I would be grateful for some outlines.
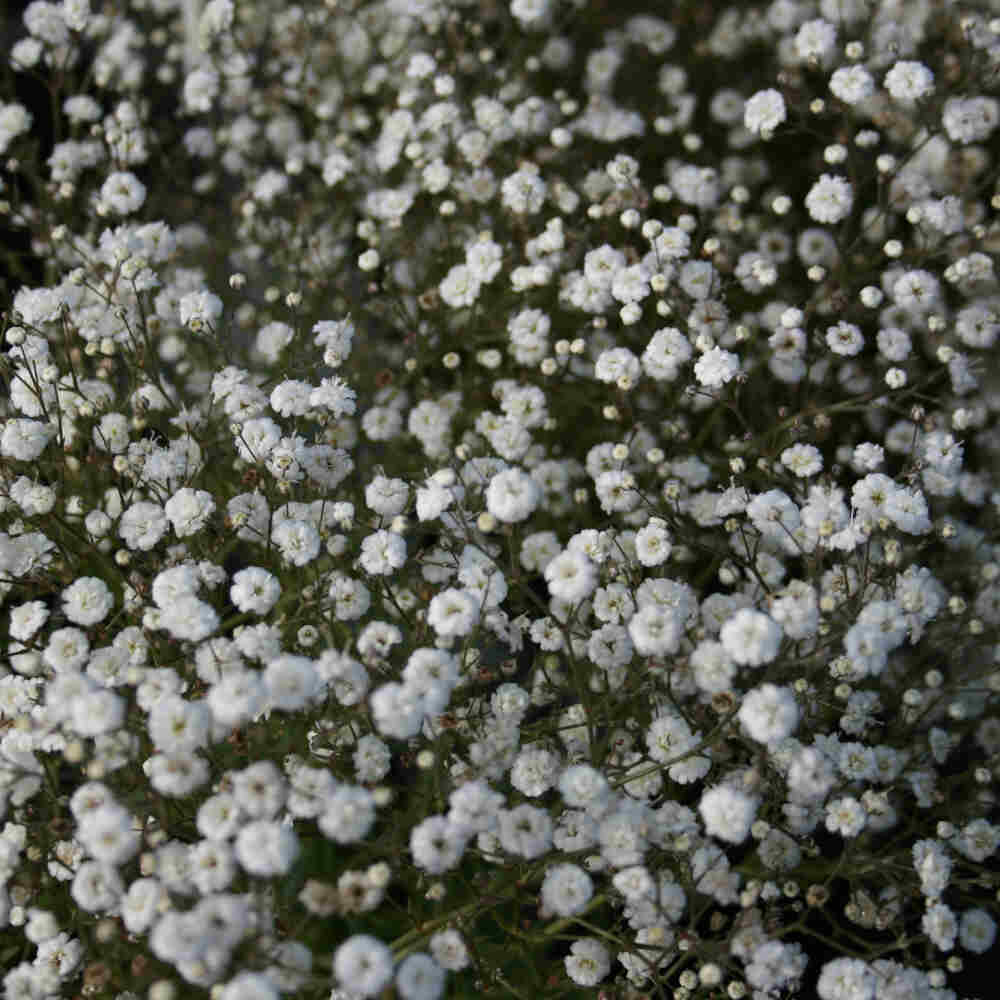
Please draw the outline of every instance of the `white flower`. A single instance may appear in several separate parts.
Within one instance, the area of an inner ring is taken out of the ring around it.
[[[809,444],[797,444],[785,449],[780,456],[782,464],[800,478],[807,478],[820,472],[823,467],[822,456],[818,448]]]
[[[20,642],[26,642],[32,638],[48,619],[50,612],[45,603],[41,601],[31,601],[12,608],[10,614],[9,630],[10,637]]]
[[[216,722],[220,725],[233,728],[244,724],[258,714],[263,709],[266,702],[267,690],[259,675],[255,671],[235,670],[224,675],[210,689],[205,700],[209,707]]]
[[[57,673],[66,672],[82,669],[90,653],[90,644],[85,633],[78,628],[68,627],[51,632],[43,654],[44,662]]]
[[[187,293],[179,301],[179,316],[181,324],[197,331],[203,328],[207,324],[212,324],[222,314],[223,304],[221,298],[206,290]]]
[[[581,552],[567,549],[550,561],[545,567],[544,576],[551,595],[570,604],[577,604],[590,596],[596,588],[598,581],[596,566]]]
[[[393,974],[393,959],[391,950],[378,939],[368,935],[353,935],[338,948],[334,956],[334,972],[341,986],[351,993],[366,997],[376,996],[391,982]]]
[[[246,818],[233,794],[221,792],[207,798],[199,808],[196,819],[197,830],[208,840],[227,840],[235,835]]]
[[[50,440],[56,436],[57,428],[53,425],[30,419],[15,418],[5,421],[0,439],[0,455],[20,461],[33,461],[40,457]]]
[[[280,994],[268,976],[264,973],[252,972],[240,972],[222,987],[218,995],[218,1000],[279,1000]]]
[[[448,928],[434,934],[431,938],[429,944],[430,950],[439,965],[451,971],[460,971],[470,965],[470,958],[468,950],[460,933],[452,928]]]
[[[827,805],[825,823],[826,828],[832,833],[836,833],[846,838],[854,837],[860,834],[866,825],[867,820],[864,808],[858,800],[850,796],[846,796],[832,801]]]
[[[407,503],[409,488],[404,480],[396,478],[390,478],[383,475],[377,475],[368,485],[365,490],[365,501],[368,507],[381,517],[390,519],[403,512]]]
[[[535,511],[542,499],[540,487],[532,477],[520,468],[509,468],[498,473],[490,479],[485,496],[488,511],[501,522],[510,523],[524,521]]]
[[[996,937],[996,923],[987,911],[979,908],[967,910],[962,914],[959,933],[959,942],[963,948],[975,954],[985,954],[992,946]]]
[[[150,737],[158,751],[169,753],[194,750],[206,746],[209,740],[211,725],[211,713],[204,701],[189,701],[179,696],[165,696],[154,704],[150,712],[148,727]]]
[[[427,611],[427,621],[435,630],[439,636],[461,636],[468,635],[480,620],[480,602],[468,591],[463,589],[449,588],[440,592],[433,597]]]
[[[632,352],[626,348],[614,348],[601,352],[595,364],[595,377],[600,381],[607,383],[614,383],[624,376],[634,383],[638,378],[641,372],[640,362]]]
[[[112,802],[84,815],[79,824],[76,836],[97,861],[112,865],[124,864],[137,854],[141,845],[140,835],[133,827],[133,816],[126,810]]]
[[[922,919],[922,928],[936,947],[943,951],[949,951],[953,949],[959,930],[958,922],[953,911],[947,905],[937,902],[929,905]]]
[[[840,100],[849,105],[853,105],[859,103],[872,95],[875,90],[875,81],[866,68],[859,64],[849,66],[839,67],[831,76],[829,86],[832,93]]]
[[[559,756],[549,750],[535,746],[529,746],[519,752],[510,771],[510,780],[513,787],[528,797],[539,797],[555,785],[561,764]]]
[[[146,188],[132,172],[115,172],[110,175],[101,187],[100,194],[100,202],[118,215],[126,215],[137,211],[145,201],[146,193]]]
[[[403,740],[411,738],[420,730],[424,717],[423,700],[419,692],[405,685],[390,682],[382,685],[373,692],[370,698],[370,705],[377,729],[383,736]]]
[[[158,504],[148,501],[138,501],[124,511],[119,522],[118,533],[128,548],[146,551],[151,550],[162,538],[166,532],[169,522],[162,508]]]
[[[260,567],[249,567],[235,572],[230,590],[230,598],[237,609],[243,613],[253,613],[264,616],[276,605],[281,593],[281,586],[276,577],[268,571]]]
[[[699,806],[699,812],[705,825],[706,834],[735,844],[742,843],[748,836],[760,802],[755,798],[729,785],[718,785],[704,791]]]
[[[500,845],[505,851],[529,859],[539,857],[551,848],[553,831],[552,820],[547,812],[525,803],[510,810],[499,810],[499,827],[497,833]]]
[[[611,956],[605,945],[595,938],[585,938],[574,942],[564,961],[567,974],[576,984],[585,987],[595,986],[607,976],[611,968]]]
[[[779,91],[772,89],[765,89],[754,94],[745,104],[743,118],[745,127],[752,132],[766,136],[785,120],[787,115],[783,96]]]
[[[766,615],[748,608],[741,608],[727,620],[720,630],[720,640],[727,653],[737,664],[753,666],[759,666],[774,659],[777,654],[782,636],[782,628],[773,619]]]
[[[62,596],[64,613],[69,621],[82,626],[91,626],[103,621],[114,606],[114,597],[110,589],[102,579],[94,577],[81,577],[63,591]]]
[[[110,690],[100,689],[82,695],[73,701],[71,711],[71,728],[79,735],[85,737],[94,737],[115,732],[121,727],[125,717],[126,704],[124,700]]]
[[[713,347],[702,355],[694,366],[694,372],[699,384],[708,388],[719,388],[733,379],[739,371],[740,361],[738,355],[718,347]]]
[[[122,413],[105,413],[94,428],[92,434],[92,439],[96,447],[112,454],[122,454],[127,450],[130,439],[128,418]]]
[[[672,550],[671,537],[665,521],[655,517],[650,519],[649,523],[638,531],[635,540],[636,557],[643,566],[651,567],[663,564],[669,557]]]
[[[881,981],[871,967],[863,960],[851,958],[839,958],[827,962],[823,967],[816,987],[820,1000],[874,1000]]]
[[[267,692],[270,707],[289,712],[303,710],[319,693],[319,677],[312,660],[307,657],[290,654],[284,654],[269,661],[264,672],[263,679]]]
[[[1000,122],[1000,103],[993,97],[979,96],[975,97],[951,97],[945,102],[942,114],[942,123],[949,138],[956,143],[966,144],[985,141]]]
[[[799,708],[791,689],[770,684],[765,684],[751,690],[744,696],[738,716],[740,721],[752,739],[765,744],[774,744],[786,738],[794,732],[799,720]]]
[[[400,964],[395,977],[396,993],[404,1000],[438,1000],[444,991],[446,975],[444,970],[431,956],[421,952],[408,955]]]
[[[168,607],[160,609],[157,627],[170,633],[174,639],[198,642],[212,634],[219,625],[218,615],[212,606],[193,595],[183,595]]]
[[[548,868],[541,887],[541,896],[542,904],[545,909],[562,917],[569,917],[583,912],[593,895],[593,883],[589,875],[579,866],[569,863],[561,863]]]
[[[540,178],[537,167],[526,167],[505,178],[501,186],[501,196],[503,205],[516,215],[537,213],[541,208],[546,195],[547,187],[544,181]]]
[[[644,656],[659,656],[676,652],[684,633],[683,624],[674,610],[654,603],[641,608],[628,622],[628,632],[637,652]]]
[[[90,913],[109,912],[116,907],[124,892],[124,885],[116,869],[111,865],[95,861],[85,861],[79,867],[73,880],[71,891],[72,898],[80,908]]]
[[[375,802],[372,793],[361,786],[341,785],[328,797],[325,810],[318,820],[318,824],[324,835],[340,844],[358,843],[364,839],[376,820]]]
[[[415,865],[431,875],[437,875],[454,868],[460,861],[464,853],[468,834],[445,816],[430,816],[412,828],[410,836],[410,849]]]
[[[185,80],[183,90],[184,103],[189,111],[206,112],[211,109],[213,100],[218,94],[220,82],[220,75],[211,65],[206,62],[188,75]]]
[[[260,820],[249,823],[240,830],[235,842],[236,858],[247,873],[254,876],[266,877],[287,875],[299,854],[300,848],[298,838],[293,829],[279,822]]]
[[[822,19],[815,19],[808,21],[801,25],[795,37],[795,48],[800,58],[805,61],[822,60],[833,52],[836,41],[836,26]]]
[[[481,287],[481,283],[466,264],[459,264],[452,267],[439,286],[439,293],[442,301],[447,305],[455,309],[470,306],[477,300]]]
[[[401,535],[387,530],[379,530],[363,540],[361,553],[359,561],[363,569],[369,574],[387,576],[404,566],[406,559],[406,541]]]
[[[849,215],[853,206],[853,190],[851,184],[845,179],[836,175],[824,174],[813,184],[805,199],[805,206],[811,218],[817,222],[830,224],[840,222]]]
[[[915,101],[930,95],[934,89],[934,74],[924,65],[918,61],[900,60],[893,65],[884,78],[884,85],[891,96],[898,101],[906,102]]]
[[[164,512],[178,537],[188,537],[197,533],[205,524],[215,509],[215,501],[211,494],[206,491],[183,487],[168,499],[164,507]]]

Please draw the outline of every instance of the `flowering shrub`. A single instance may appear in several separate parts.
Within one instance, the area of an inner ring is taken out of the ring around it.
[[[1000,699],[1000,429],[997,140],[1000,34],[997,3],[779,0],[758,7],[539,0],[247,0],[34,0],[7,55],[12,80],[0,103],[5,274],[0,422],[0,595],[6,635],[0,689],[0,950],[5,998],[211,996],[213,1000],[501,995],[858,1000],[951,999],[964,958],[987,954],[996,939]]]

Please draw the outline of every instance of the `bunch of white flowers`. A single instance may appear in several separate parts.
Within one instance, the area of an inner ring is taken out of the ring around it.
[[[221,0],[120,4],[35,0],[4,22],[9,73],[0,90],[0,612],[6,636],[0,674],[0,948],[3,997],[242,998],[514,995],[855,1000],[956,1000],[971,990],[966,970],[995,946],[1000,734],[1000,318],[998,161],[1000,26],[985,5],[833,0],[746,5],[436,0],[309,4]]]

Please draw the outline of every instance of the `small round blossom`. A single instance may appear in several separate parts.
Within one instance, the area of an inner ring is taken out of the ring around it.
[[[634,383],[638,378],[641,372],[640,362],[632,352],[626,348],[616,348],[602,352],[595,363],[595,377],[600,381],[607,383],[613,383],[624,377]]]
[[[444,992],[446,975],[444,970],[431,956],[421,952],[408,955],[400,964],[395,977],[396,993],[404,1000],[437,1000]]]
[[[181,298],[179,304],[179,316],[181,324],[199,330],[206,325],[212,324],[222,315],[223,305],[221,298],[206,290],[189,292]]]
[[[219,989],[218,1000],[279,1000],[280,994],[267,974],[254,972],[240,972]]]
[[[748,608],[741,608],[726,621],[720,631],[720,640],[727,654],[738,664],[753,666],[759,666],[774,659],[777,655],[783,633],[780,625],[767,615]]]
[[[480,620],[480,603],[468,590],[449,588],[433,596],[427,611],[427,621],[439,636],[461,636],[468,635]]]
[[[309,521],[292,518],[279,522],[272,532],[272,540],[284,560],[294,566],[305,566],[319,555],[321,545],[321,538],[314,524]]]
[[[711,389],[719,388],[729,382],[737,375],[740,365],[740,360],[737,355],[719,347],[713,347],[702,355],[696,363],[694,367],[695,376],[701,385]]]
[[[6,421],[0,434],[0,455],[19,461],[31,462],[40,457],[48,444],[57,434],[57,429],[53,425],[30,419],[14,418]]]
[[[510,468],[498,473],[490,480],[485,496],[488,511],[501,522],[512,523],[526,520],[534,511],[541,501],[541,490],[535,479],[519,468]]]
[[[875,1000],[880,983],[880,979],[869,965],[862,960],[851,958],[838,958],[827,962],[822,968],[816,988],[821,1000]]]
[[[478,297],[481,287],[481,283],[466,264],[459,264],[451,268],[439,287],[439,293],[443,302],[450,307],[457,309],[473,305]]]
[[[510,771],[510,780],[513,787],[528,797],[539,797],[555,785],[561,766],[560,757],[551,751],[531,745],[520,751]]]
[[[817,222],[827,224],[833,224],[841,221],[849,215],[852,209],[854,196],[851,184],[845,179],[836,175],[823,174],[806,195],[805,206],[811,218]]]
[[[949,951],[953,949],[959,930],[959,924],[953,911],[946,905],[938,901],[929,905],[922,919],[922,928],[936,948],[945,951]]]
[[[464,853],[467,839],[467,833],[444,816],[430,816],[412,828],[410,838],[410,850],[416,865],[431,875],[438,875],[455,867],[459,863]]]
[[[795,47],[800,59],[807,61],[821,61],[833,53],[836,42],[836,27],[828,21],[821,19],[814,19],[806,22],[801,25],[795,37]]]
[[[336,951],[333,964],[335,976],[345,991],[365,997],[377,996],[391,982],[393,975],[393,960],[391,950],[378,939],[368,935],[354,935],[342,944]]]
[[[8,630],[11,638],[23,643],[31,639],[45,623],[49,617],[50,611],[43,601],[32,601],[17,606],[11,609]]]
[[[772,89],[767,89],[755,93],[745,104],[743,117],[744,125],[751,132],[766,135],[770,133],[787,118],[787,113],[784,98],[779,91]]]
[[[740,721],[752,739],[763,744],[775,744],[791,735],[796,729],[799,719],[799,708],[791,689],[770,684],[764,684],[759,687],[751,690],[744,697],[738,715]]]
[[[818,448],[813,445],[805,444],[797,444],[785,449],[780,456],[781,463],[798,477],[805,478],[818,474],[823,469],[823,460]]]
[[[996,923],[987,911],[979,908],[967,910],[962,914],[959,929],[959,944],[965,949],[976,954],[985,954],[993,945],[996,938],[997,928]]]
[[[103,620],[114,606],[114,597],[107,585],[102,579],[94,577],[81,577],[63,591],[63,610],[68,620],[84,627],[94,625]]]
[[[734,844],[742,843],[748,836],[759,806],[759,800],[729,785],[718,785],[705,791],[699,804],[699,812],[705,825],[706,834]]]
[[[103,415],[92,433],[92,439],[96,447],[112,454],[122,454],[127,450],[130,438],[128,418],[124,414],[118,413],[108,413]]]
[[[832,93],[840,100],[849,105],[855,105],[870,97],[875,91],[875,83],[874,79],[865,67],[859,64],[838,68],[831,76],[829,86]]]
[[[164,507],[164,512],[178,537],[187,537],[197,534],[204,526],[215,509],[215,502],[212,494],[204,490],[197,490],[184,486],[168,499]]]
[[[100,199],[102,203],[115,213],[119,215],[128,215],[138,210],[144,202],[146,197],[146,188],[132,172],[113,172],[107,179],[100,190]]]
[[[684,631],[683,624],[674,610],[653,603],[642,608],[628,621],[628,633],[637,652],[643,656],[660,656],[674,653],[678,650]]]
[[[1000,123],[1000,103],[995,98],[981,96],[972,98],[964,97],[951,97],[945,102],[942,114],[942,123],[949,138],[956,143],[965,144],[982,142],[987,139]]]
[[[597,985],[608,975],[611,969],[611,956],[604,944],[595,938],[585,938],[574,942],[564,962],[568,976],[579,986],[590,987]]]
[[[830,802],[826,809],[825,827],[832,833],[836,833],[846,838],[854,837],[860,834],[866,825],[866,814],[864,808],[858,800],[848,795]]]
[[[934,76],[931,70],[920,62],[908,60],[900,60],[888,71],[884,79],[884,84],[889,94],[897,101],[907,102],[919,100],[930,95],[934,90]]]
[[[593,895],[593,882],[589,875],[579,866],[569,863],[562,863],[550,867],[547,871],[541,887],[541,898],[544,909],[563,917],[569,917],[583,912]]]
[[[363,539],[361,554],[359,560],[361,566],[368,574],[386,576],[392,574],[403,566],[406,560],[406,541],[400,534],[386,530],[380,530]]]
[[[543,573],[551,595],[570,604],[577,604],[591,596],[597,587],[598,579],[597,570],[592,561],[579,551],[567,550],[548,562]]]
[[[460,933],[452,928],[448,928],[435,934],[431,938],[429,943],[430,951],[439,965],[450,971],[460,971],[470,965],[470,958],[468,949]]]
[[[827,329],[826,336],[826,343],[835,354],[849,357],[857,355],[863,350],[865,341],[860,329],[852,323],[842,321]]]
[[[274,606],[281,594],[281,587],[276,577],[268,571],[260,567],[249,567],[235,572],[230,590],[230,597],[235,607],[242,613],[250,612],[265,616]]]

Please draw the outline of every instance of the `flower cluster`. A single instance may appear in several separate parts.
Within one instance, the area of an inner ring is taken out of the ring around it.
[[[1000,186],[1000,23],[980,7],[891,0],[779,0],[759,7],[543,0],[111,1],[32,0],[6,57],[15,85],[0,96],[0,216],[5,224],[0,419],[0,947],[4,999],[85,996],[253,1000],[494,995],[671,997],[958,1000],[963,962],[989,952],[997,935],[1000,748]],[[41,81],[46,107],[23,97]]]

